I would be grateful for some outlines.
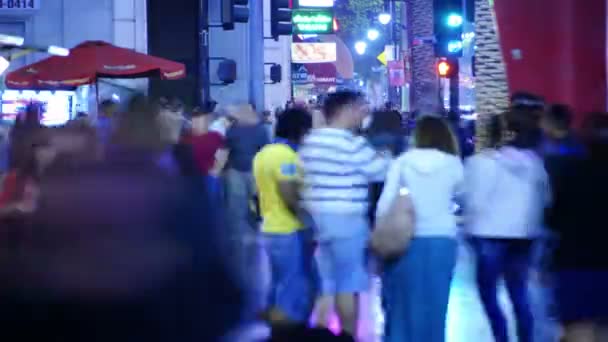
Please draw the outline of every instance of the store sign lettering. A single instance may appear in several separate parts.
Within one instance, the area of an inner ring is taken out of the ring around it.
[[[5,10],[38,10],[40,7],[40,0],[0,0],[0,11]]]
[[[333,11],[326,9],[297,9],[293,11],[292,20],[295,34],[329,34],[333,33]]]
[[[293,71],[292,74],[292,81],[295,82],[307,82],[309,78],[308,70],[303,66],[298,66],[300,67],[295,66]]]

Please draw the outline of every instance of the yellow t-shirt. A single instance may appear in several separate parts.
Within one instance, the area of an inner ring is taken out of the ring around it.
[[[279,186],[279,182],[292,180],[296,181],[300,179],[300,171],[297,154],[292,148],[284,144],[277,143],[268,145],[256,154],[253,163],[253,172],[258,191],[261,213],[264,222],[261,230],[266,233],[277,234],[290,234],[302,228],[302,224],[298,218],[289,210],[280,193]]]

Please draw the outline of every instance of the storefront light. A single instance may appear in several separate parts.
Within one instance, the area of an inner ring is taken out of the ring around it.
[[[25,41],[23,37],[13,36],[0,34],[0,45],[23,46]]]
[[[50,55],[59,56],[65,57],[70,55],[70,51],[68,49],[56,46],[49,46],[47,50],[47,51]]]
[[[0,75],[3,75],[6,70],[10,67],[10,62],[5,58],[0,56]]]

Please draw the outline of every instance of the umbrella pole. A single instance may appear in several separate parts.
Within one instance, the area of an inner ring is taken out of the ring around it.
[[[95,119],[99,120],[99,109],[100,105],[99,86],[99,81],[97,77],[95,80],[95,87],[96,105],[96,114],[97,118]]]

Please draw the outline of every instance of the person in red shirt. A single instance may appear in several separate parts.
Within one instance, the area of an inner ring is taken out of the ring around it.
[[[183,142],[192,146],[192,150],[194,161],[201,175],[213,175],[217,176],[222,171],[227,159],[227,152],[225,148],[225,139],[224,134],[225,130],[231,123],[225,118],[220,118],[215,122],[211,123],[212,114],[204,113],[195,110],[192,115],[192,127],[190,133],[184,136]]]

